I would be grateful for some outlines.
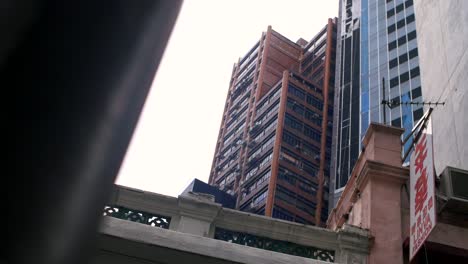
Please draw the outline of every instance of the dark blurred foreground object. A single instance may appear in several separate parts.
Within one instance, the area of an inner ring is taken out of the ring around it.
[[[7,222],[7,252],[2,253],[2,260],[8,263],[86,263],[91,252],[102,211],[122,162],[181,5],[182,0],[142,0],[82,1],[30,1],[6,0],[0,2],[0,31],[2,35],[0,47],[0,82],[3,89],[13,91],[14,95],[2,97],[13,104],[7,129],[13,134],[9,138],[13,145],[13,160],[7,166],[14,174],[4,176],[14,181],[3,188],[8,190],[8,210],[3,212]]]

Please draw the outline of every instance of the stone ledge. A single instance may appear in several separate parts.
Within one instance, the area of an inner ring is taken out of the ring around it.
[[[309,264],[322,264],[327,262],[284,254],[230,243],[224,241],[167,230],[109,217],[104,217],[100,230],[101,235],[116,237],[145,244],[168,248],[224,260],[232,262],[251,264],[284,264],[288,263]],[[159,261],[156,255],[154,261]],[[119,249],[114,250],[119,252]]]

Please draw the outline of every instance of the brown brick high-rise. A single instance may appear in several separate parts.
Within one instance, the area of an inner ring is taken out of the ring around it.
[[[296,44],[268,27],[267,31],[247,54],[234,65],[231,81],[215,152],[209,183],[229,192],[237,195],[237,208],[244,211],[307,224],[324,225],[328,215],[328,191],[333,102],[333,94],[335,65],[336,19],[329,19],[328,23],[310,42],[300,39]]]

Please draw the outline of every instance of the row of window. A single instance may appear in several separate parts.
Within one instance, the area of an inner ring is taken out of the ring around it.
[[[272,215],[273,218],[285,220],[289,221],[293,221],[294,219],[294,214],[293,214],[285,209],[281,208],[277,206],[275,206],[273,210],[273,214]]]
[[[391,9],[387,11],[387,18],[389,18],[396,14],[404,10],[404,8],[407,8],[413,5],[413,0],[408,0],[404,3],[402,3],[397,6],[396,7]],[[387,1],[388,3],[388,0]]]
[[[258,50],[260,45],[260,41],[256,43],[247,54],[243,57],[239,63],[239,68],[241,68],[252,58],[257,57],[252,55],[256,53],[257,53]]]
[[[313,224],[312,222],[308,221],[303,218],[299,216],[295,215],[287,210],[282,208],[278,206],[275,206],[273,210],[273,214],[272,217],[277,219],[281,219],[289,221],[293,221],[299,223],[311,225]]]
[[[398,86],[398,84],[404,83],[404,82],[408,81],[408,80],[420,75],[420,71],[419,67],[416,67],[412,69],[411,70],[393,78],[390,81],[390,88],[392,88]]]
[[[322,100],[321,100],[299,88],[290,84],[288,87],[288,94],[294,95],[296,97],[302,100],[308,102],[306,103],[314,107],[319,110],[323,110],[323,104]]]
[[[245,120],[241,120],[243,121],[239,124],[236,123],[238,122],[231,124],[231,126],[227,128],[226,127],[226,131],[229,131],[229,134],[224,137],[224,144],[226,144],[231,140],[233,136],[240,133],[242,134],[242,132],[245,126]],[[235,125],[238,125],[233,129],[232,127]]]
[[[273,130],[274,132],[277,126],[277,117],[276,117],[266,125],[264,129],[259,129],[260,133],[259,133],[254,137],[253,141],[258,142],[260,142],[265,136],[270,134]]]
[[[247,78],[244,78],[244,80],[237,83],[235,88],[234,89],[231,94],[231,99],[232,101],[236,101],[238,97],[239,97],[245,93],[246,91],[250,91],[252,89],[247,89],[249,86],[253,81],[253,75]]]
[[[280,166],[278,173],[278,177],[279,179],[284,181],[291,185],[296,186],[297,186],[303,191],[310,194],[315,195],[316,191],[317,191],[318,185],[315,183],[299,175]]]
[[[276,87],[274,92],[270,93],[270,95],[264,96],[264,98],[257,104],[256,111],[258,113],[262,111],[267,105],[278,97],[281,92],[281,84],[279,84],[278,87]]]
[[[411,32],[406,36],[406,35],[401,37],[398,39],[389,43],[388,46],[389,51],[393,50],[394,49],[398,46],[398,47],[404,44],[408,41],[408,42],[416,38],[416,30],[415,30]]]
[[[232,109],[239,109],[244,107],[248,102],[250,98],[250,93],[248,93],[244,95],[246,96],[240,97],[238,97],[234,102],[233,100],[232,106],[233,104]]]
[[[407,24],[409,24],[415,21],[415,16],[416,15],[412,14],[407,17],[402,19],[395,24],[390,25],[388,28],[388,34],[392,33],[393,32],[397,29],[399,29],[406,25]]]
[[[418,50],[419,49],[415,48],[406,53],[401,55],[400,56],[389,61],[389,68],[391,69],[401,64],[418,56]]]
[[[229,131],[235,125],[240,122],[243,122],[246,115],[247,110],[246,112],[248,106],[246,105],[243,109],[238,112],[236,112],[233,116],[231,113],[231,117],[229,121],[226,125],[226,130]]]
[[[221,167],[221,170],[224,170],[232,164],[236,162],[236,158],[238,157],[239,151],[238,149],[236,152],[232,153],[229,155],[229,159],[227,159],[218,167]]]
[[[270,108],[270,109],[259,117],[258,117],[256,122],[255,123],[259,125],[266,123],[270,117],[277,114],[278,112],[279,107],[279,103],[274,105]]]
[[[284,142],[297,149],[306,155],[314,157],[314,156],[319,155],[320,151],[320,149],[316,146],[308,142],[303,140],[295,135],[286,130],[283,130],[283,142]]]
[[[246,197],[248,195],[264,184],[266,182],[268,182],[271,176],[271,170],[267,170],[260,178],[247,187],[246,188],[246,192],[242,193],[242,198]]]
[[[423,108],[419,108],[413,112],[414,123],[415,123],[422,117],[424,112],[423,113]],[[392,126],[401,127],[402,127],[402,118],[400,117],[393,120],[392,121]]]
[[[239,76],[244,75],[244,73],[252,69],[253,67],[254,69],[256,64],[258,53],[259,52],[256,52],[250,56],[248,62],[243,65],[241,65],[238,75]]]
[[[268,189],[266,189],[266,190],[252,199],[252,206],[256,206],[261,204],[264,203],[268,195]]]
[[[313,202],[300,195],[285,188],[280,185],[277,185],[276,188],[275,194],[275,198],[276,198],[283,201],[288,204],[295,207],[308,214],[314,216],[315,214],[316,204]]]
[[[294,112],[301,116],[305,117],[305,118],[318,126],[322,126],[322,120],[320,117],[320,115],[314,112],[308,108],[292,99],[288,97],[287,102],[287,108],[291,109]]]
[[[291,151],[286,148],[281,148],[280,157],[280,159],[300,169],[305,171],[311,175],[315,176],[317,174],[318,168],[317,166],[308,160],[303,158]]]
[[[256,157],[261,153],[270,148],[271,148],[275,141],[275,137],[273,136],[272,136],[266,141],[251,154],[250,155],[248,159],[250,161],[255,157]]]
[[[266,165],[270,162],[273,156],[273,154],[271,151],[270,154],[266,155],[261,161],[259,165],[250,170],[246,175],[246,180],[253,176],[258,172]]]
[[[321,133],[320,131],[305,124],[301,121],[286,113],[285,118],[285,126],[289,128],[291,128],[301,132],[306,136],[311,139],[315,141],[320,142]]]
[[[218,179],[217,179],[216,183],[219,185],[225,185],[225,184],[230,182],[232,178],[233,179],[236,175],[237,176],[236,172],[232,171],[226,174],[226,175],[221,177]]]
[[[407,98],[412,98],[413,100],[422,96],[421,92],[421,88],[420,86],[418,87],[413,89],[410,95],[410,92],[407,93]],[[396,104],[400,103],[400,95],[397,96],[391,99],[392,104],[393,103],[390,107],[392,109],[398,107],[398,105]],[[412,97],[411,95],[412,93]]]

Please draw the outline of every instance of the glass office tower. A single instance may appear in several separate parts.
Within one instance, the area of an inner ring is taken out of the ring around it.
[[[334,187],[335,204],[351,173],[362,148],[362,140],[371,121],[405,128],[404,137],[410,132],[414,124],[423,114],[422,106],[410,105],[382,105],[382,100],[393,100],[393,102],[415,102],[422,101],[421,94],[421,86],[416,35],[416,29],[413,0],[340,0],[338,31],[336,81],[334,136],[332,168],[332,188]],[[411,141],[404,146],[404,150],[408,150]]]

